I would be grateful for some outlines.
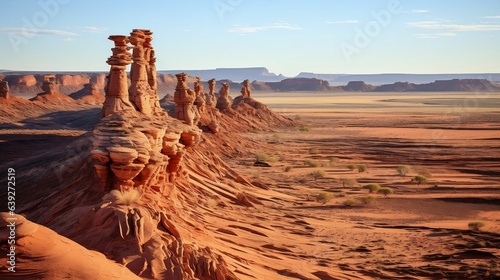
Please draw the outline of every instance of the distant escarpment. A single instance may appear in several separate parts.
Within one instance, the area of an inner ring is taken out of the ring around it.
[[[383,85],[377,87],[372,91],[383,92],[428,92],[451,91],[495,91],[500,90],[500,86],[495,84],[488,80],[484,79],[454,79],[450,80],[438,80],[434,82],[430,83],[422,84],[418,84],[398,82],[393,84]]]

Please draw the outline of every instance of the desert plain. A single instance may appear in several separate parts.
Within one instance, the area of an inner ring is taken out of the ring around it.
[[[217,136],[205,133],[203,142],[191,152],[197,156],[186,159],[187,182],[177,188],[185,202],[173,202],[172,221],[179,221],[178,230],[188,243],[193,241],[220,255],[237,279],[500,279],[500,92],[398,93],[304,92],[280,93],[253,93],[254,99],[267,105],[275,112],[293,120],[293,126],[255,126],[250,118],[233,119],[249,129],[223,129]],[[2,170],[15,167],[17,179],[16,212],[45,228],[32,234],[38,241],[28,240],[20,245],[18,268],[21,274],[3,274],[2,279],[44,279],[43,275],[62,266],[93,264],[103,256],[73,252],[99,251],[100,246],[86,246],[75,230],[91,206],[99,202],[103,194],[89,159],[90,133],[101,117],[101,107],[97,105],[48,106],[15,111],[15,103],[0,125],[0,149],[2,157]],[[393,190],[392,194],[369,193],[363,186],[374,183]],[[59,249],[50,250],[40,244],[49,241],[57,243]],[[485,225],[474,231],[467,225],[472,222],[480,222]],[[397,166],[409,166],[405,175],[398,174]],[[202,161],[215,155],[225,162]],[[422,173],[427,179],[419,184],[414,178]],[[42,246],[38,253],[31,252],[30,246]],[[105,271],[107,263],[102,261],[98,271]],[[109,260],[109,271],[119,270]],[[270,166],[255,165],[257,159]]]

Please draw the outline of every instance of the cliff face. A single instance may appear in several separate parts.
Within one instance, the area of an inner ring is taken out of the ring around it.
[[[82,90],[85,84],[91,82],[96,85],[99,89],[103,89],[106,81],[106,74],[102,73],[84,73],[80,74],[56,74],[56,79],[59,84],[59,89],[62,94],[70,94]],[[42,85],[44,81],[45,74],[11,74],[13,75],[6,74],[4,80],[8,81],[11,89],[12,94],[25,97],[32,97],[42,91]]]

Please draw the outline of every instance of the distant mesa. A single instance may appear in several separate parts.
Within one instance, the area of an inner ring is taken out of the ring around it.
[[[324,80],[313,78],[292,78],[290,79],[286,79],[279,82],[269,82],[265,84],[273,90],[276,91],[326,91],[330,90],[330,86],[328,82]]]
[[[372,91],[376,88],[372,85],[369,85],[362,81],[352,81],[347,84],[347,85],[342,87],[343,90],[346,91],[354,91],[365,92]]]

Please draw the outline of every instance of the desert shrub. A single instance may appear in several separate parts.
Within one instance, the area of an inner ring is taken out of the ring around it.
[[[388,194],[393,194],[393,189],[388,187],[385,187],[381,188],[376,192],[382,194],[385,196],[390,195]]]
[[[315,161],[309,160],[307,160],[303,163],[306,165],[310,167],[319,167],[320,165],[321,164]]]
[[[474,231],[479,231],[481,227],[483,227],[486,225],[482,222],[472,222],[468,223],[469,230],[470,229]]]
[[[427,178],[431,178],[432,176],[431,172],[426,168],[421,168],[417,169],[417,174],[420,175],[421,175]]]
[[[404,176],[411,170],[410,166],[405,165],[401,165],[397,167],[397,171],[399,175]]]
[[[372,183],[372,184],[365,185],[361,188],[366,189],[368,189],[370,193],[377,192],[381,187],[380,185],[376,183]]]
[[[317,147],[310,147],[308,152],[310,153],[308,154],[318,154],[319,150]]]
[[[273,143],[281,143],[281,136],[277,133],[273,133],[271,137],[271,138],[270,142]]]
[[[339,161],[340,160],[336,157],[330,157],[329,156],[328,161],[329,159],[328,166],[332,167],[336,165],[337,165],[337,164]]]
[[[357,185],[357,183],[356,179],[348,178],[341,178],[342,185],[344,188],[347,187],[353,187]]]
[[[288,172],[292,170],[292,166],[288,166],[284,167],[284,172]]]
[[[349,198],[343,202],[343,205],[348,207],[356,205],[358,203],[355,199],[351,198]]]
[[[103,200],[107,200],[115,203],[119,205],[130,205],[140,199],[141,195],[139,191],[135,188],[131,188],[133,189],[125,190],[113,190],[103,198]]]
[[[316,201],[320,202],[324,204],[330,201],[333,197],[334,196],[330,193],[322,192],[316,196]]]
[[[356,165],[357,168],[359,173],[366,171],[367,169],[367,168],[366,164],[360,164]]]
[[[266,161],[268,160],[270,156],[266,153],[262,152],[256,152],[255,155],[256,160],[259,161]]]
[[[348,164],[346,167],[350,170],[352,171],[353,170],[357,168],[357,165],[353,164]]]
[[[427,181],[427,177],[426,177],[422,175],[418,175],[414,177],[414,179],[418,184],[419,186],[422,183],[426,183]]]
[[[299,127],[299,131],[308,132],[310,131],[310,128],[307,126],[303,125]]]
[[[326,177],[325,176],[326,174],[324,170],[319,169],[317,170],[312,173],[311,174],[315,181],[320,178]]]
[[[369,196],[358,197],[358,199],[362,204],[367,205],[375,202],[376,200],[377,199],[373,196],[371,196],[367,195]]]
[[[280,159],[279,158],[278,156],[274,156],[263,152],[258,152],[254,154],[257,161],[268,162],[276,162]]]

